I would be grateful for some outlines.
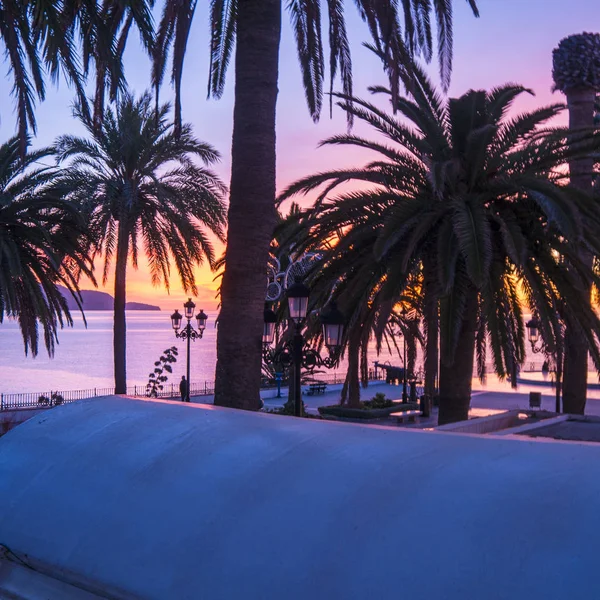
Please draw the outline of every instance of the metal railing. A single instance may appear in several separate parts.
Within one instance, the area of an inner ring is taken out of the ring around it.
[[[106,388],[93,388],[81,390],[73,390],[61,391],[55,390],[40,392],[16,393],[0,393],[0,411],[31,408],[49,408],[74,401],[115,394],[115,387]],[[214,381],[204,381],[191,384],[191,396],[210,395],[214,393]],[[155,397],[163,398],[180,397],[179,384],[174,383],[165,386]],[[127,395],[142,397],[147,397],[145,384],[127,387]]]
[[[190,385],[190,396],[201,396],[214,394],[214,381],[205,381],[197,383],[192,382]],[[172,383],[164,386],[164,389],[158,392],[151,397],[158,398],[180,398],[179,383]],[[140,385],[128,389],[128,395],[140,397],[148,397],[146,390],[146,386]]]
[[[114,394],[114,387],[112,388],[97,388],[81,390],[56,391],[54,390],[41,392],[17,393],[0,393],[0,411],[11,410],[23,408],[47,408],[83,399],[106,395]]]
[[[33,408],[49,408],[74,401],[109,395],[114,395],[114,386],[104,388],[92,388],[81,390],[75,390],[59,391],[55,390],[40,392],[16,393],[0,393],[0,411]],[[318,373],[306,379],[306,383],[315,380],[330,384],[340,384],[345,382],[346,373]],[[192,382],[190,388],[190,396],[204,396],[214,394],[214,381],[205,380],[201,382]],[[169,383],[153,397],[166,399],[171,398],[180,398],[179,383]],[[139,397],[147,397],[146,385],[135,385],[127,388],[127,395]],[[266,387],[276,387],[275,383]]]

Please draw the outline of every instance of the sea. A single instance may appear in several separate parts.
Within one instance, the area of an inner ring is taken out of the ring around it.
[[[87,326],[80,314],[73,312],[74,326],[60,329],[54,357],[50,359],[42,344],[37,357],[25,356],[21,334],[16,321],[6,320],[0,326],[0,393],[41,393],[114,388],[113,359],[113,311],[87,311],[86,316]],[[185,341],[176,338],[171,326],[170,311],[127,311],[127,387],[139,386],[144,389],[154,365],[165,349],[175,346],[179,349],[179,356],[167,383],[177,385],[186,368]],[[202,339],[191,343],[191,384],[213,386],[216,361],[216,311],[207,311],[208,323]],[[403,361],[396,351],[383,348],[379,356],[373,344],[368,351],[369,367],[373,367],[375,361],[401,366]],[[529,353],[521,372],[521,378],[541,379],[542,354]],[[344,378],[347,362],[343,359],[335,370],[338,379]],[[499,381],[492,388],[509,392],[511,386]],[[598,376],[590,362],[590,382],[598,383]],[[417,358],[417,369],[422,365],[422,355],[419,351]],[[490,390],[491,380],[484,387]],[[474,380],[475,388],[482,387]],[[493,373],[490,364],[487,372]]]
[[[7,320],[0,325],[0,392],[5,394],[16,393],[82,390],[114,387],[113,360],[113,311],[88,311],[86,315],[87,327],[80,314],[73,313],[74,326],[60,329],[54,357],[50,359],[42,343],[37,357],[25,356],[23,342],[18,325],[15,321]],[[170,311],[127,311],[127,387],[146,385],[149,373],[154,369],[154,364],[165,349],[175,345],[179,350],[179,356],[168,382],[177,385],[186,368],[185,347],[186,342],[175,337],[170,320]],[[191,354],[191,383],[214,382],[216,359],[216,312],[206,312],[209,318],[202,340],[192,341]],[[369,365],[378,360],[400,366],[401,362],[398,356],[385,351],[378,357],[374,346],[369,352]],[[335,371],[341,375],[345,374],[345,361]]]

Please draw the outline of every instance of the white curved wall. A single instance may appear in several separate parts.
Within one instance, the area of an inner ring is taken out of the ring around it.
[[[593,445],[472,437],[303,420],[215,408],[109,397],[65,405],[28,421],[0,439],[0,544],[102,587],[121,590],[139,597],[166,600],[217,598],[344,598],[469,599],[600,598],[600,583],[596,575],[600,526],[600,448]]]

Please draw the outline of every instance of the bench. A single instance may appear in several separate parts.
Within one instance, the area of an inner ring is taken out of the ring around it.
[[[417,423],[421,414],[421,410],[409,410],[395,413],[391,413],[389,416],[394,419],[395,419],[397,423]]]
[[[309,385],[309,388],[307,392],[307,395],[309,395],[324,394],[326,390],[327,384],[323,382],[314,382]]]

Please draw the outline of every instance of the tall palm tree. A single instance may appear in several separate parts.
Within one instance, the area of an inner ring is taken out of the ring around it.
[[[144,43],[149,51],[153,43],[152,2],[137,0],[94,2],[76,2],[72,0],[53,2],[6,0],[0,3],[0,42],[4,47],[12,77],[21,153],[25,153],[29,130],[36,131],[34,110],[36,98],[43,101],[46,91],[46,73],[56,83],[62,71],[75,88],[81,106],[85,111],[87,104],[84,83],[89,70],[94,66],[97,76],[97,91],[95,105],[99,111],[105,96],[105,81],[109,82],[112,98],[124,85],[122,58],[126,43],[132,24],[136,24]]]
[[[214,250],[208,232],[224,240],[225,212],[224,195],[227,189],[208,167],[219,159],[219,154],[209,145],[194,138],[190,125],[183,125],[179,136],[174,135],[173,124],[168,120],[169,106],[164,104],[156,112],[151,96],[147,93],[138,99],[126,94],[113,109],[108,107],[100,129],[77,108],[75,113],[88,131],[88,139],[65,135],[57,139],[56,146],[58,161],[68,161],[65,176],[72,190],[71,198],[79,203],[88,221],[93,238],[92,257],[104,256],[103,280],[105,284],[113,261],[115,265],[114,300],[114,364],[116,393],[126,393],[126,324],[125,320],[126,274],[129,258],[136,269],[141,250],[149,261],[151,280],[154,285],[164,284],[168,289],[172,262],[174,262],[185,291],[197,294],[193,267],[207,259],[212,268],[215,262]],[[206,165],[199,167],[195,159]]]
[[[42,327],[45,345],[49,355],[53,355],[59,326],[72,325],[72,320],[65,297],[60,292],[66,288],[79,304],[78,278],[81,272],[91,277],[91,263],[85,252],[85,223],[76,206],[64,200],[56,169],[36,166],[37,162],[52,155],[51,148],[28,153],[21,160],[20,143],[17,136],[0,145],[0,323],[7,317],[17,319],[21,330],[26,354],[30,351],[33,356],[38,355],[39,341],[38,322]]]
[[[489,338],[495,371],[502,376],[511,375],[524,358],[524,327],[519,285],[530,308],[542,317],[547,347],[556,349],[562,318],[581,327],[596,364],[600,364],[597,344],[600,322],[581,292],[580,280],[597,283],[597,277],[579,257],[573,242],[582,239],[594,249],[599,245],[594,231],[600,222],[600,210],[582,193],[564,185],[566,176],[561,167],[567,160],[586,155],[599,144],[599,135],[569,146],[566,129],[547,133],[539,129],[562,110],[562,105],[554,105],[509,119],[506,115],[515,99],[527,90],[517,86],[504,86],[488,92],[470,92],[457,99],[443,100],[418,68],[412,99],[397,98],[395,108],[408,121],[408,125],[365,101],[342,97],[341,107],[369,125],[389,143],[344,134],[325,141],[327,145],[353,145],[372,150],[380,156],[365,167],[317,174],[288,187],[282,199],[326,185],[315,207],[315,220],[334,219],[330,226],[344,228],[344,221],[335,221],[335,212],[348,215],[353,206],[377,203],[370,213],[381,229],[376,242],[370,244],[375,261],[389,270],[388,280],[410,272],[427,255],[435,266],[435,273],[423,275],[435,279],[439,297],[442,364],[440,375],[440,423],[467,418],[476,350],[478,355],[477,368],[482,377],[485,373],[486,342]],[[376,186],[333,198],[329,195],[336,186],[352,181]]]
[[[448,87],[452,70],[453,27],[451,3],[410,0],[403,5],[404,14],[400,17],[396,3],[388,0],[357,0],[360,17],[366,22],[375,44],[374,49],[383,57],[386,68],[397,84],[402,75],[402,61],[408,55],[421,54],[429,63],[433,53],[433,39],[430,18],[432,12],[436,19],[439,68],[444,89]],[[318,121],[321,109],[325,67],[321,25],[323,12],[327,12],[329,24],[330,57],[330,92],[339,69],[345,93],[352,93],[352,63],[345,22],[345,0],[312,0],[303,3],[293,0],[288,6],[297,44],[307,101],[313,118]],[[186,48],[197,4],[196,0],[165,0],[153,52],[152,80],[157,92],[163,83],[169,52],[172,47],[171,81],[175,89],[175,116],[176,128],[181,119],[181,86]],[[237,36],[241,30],[237,0],[211,0],[211,26],[212,30],[209,93],[219,98],[224,90],[226,74]],[[475,16],[479,16],[476,0],[467,0]],[[270,23],[272,32],[278,33],[281,24]],[[400,26],[402,18],[405,29],[403,36]]]
[[[572,132],[593,127],[596,95],[600,90],[600,34],[584,33],[570,36],[562,40],[553,52],[553,76],[556,89],[566,94],[569,110],[569,125]],[[585,340],[579,330],[567,327],[565,334],[564,392],[564,412],[583,414],[585,409],[587,389],[588,354]],[[570,162],[571,185],[591,194],[593,183],[593,159],[591,155]],[[593,257],[588,248],[581,247],[582,256],[591,266]]]
[[[258,0],[251,2],[238,2],[234,0],[211,0],[211,24],[212,30],[209,93],[219,98],[224,88],[226,71],[235,45],[235,99],[226,267],[221,290],[222,305],[219,320],[215,398],[216,404],[253,409],[260,407],[260,342],[264,294],[264,271],[276,218],[274,203],[276,190],[275,121],[282,0]],[[427,61],[432,58],[432,31],[429,16],[436,15],[442,76],[446,85],[450,76],[452,41],[452,6],[451,1],[407,0],[400,11],[396,0],[357,0],[359,14],[368,26],[375,48],[382,57],[396,93],[408,54],[420,52]],[[343,91],[352,94],[351,57],[344,17],[344,0],[293,0],[287,4],[295,34],[308,107],[315,122],[321,113],[325,67],[325,58],[321,33],[322,12],[327,12],[329,20],[329,54],[330,88],[339,70]],[[196,4],[195,0],[167,0],[157,37],[154,83],[159,84],[165,69],[166,50],[173,43],[173,79],[177,93],[181,76],[186,43]],[[244,314],[245,330],[240,336],[239,323],[240,314]],[[475,0],[467,0],[476,15],[477,9]]]
[[[402,313],[401,308],[421,309],[421,293],[422,283],[417,268],[402,269],[400,264],[373,260],[373,248],[381,232],[382,222],[376,216],[386,211],[386,204],[379,196],[353,198],[351,194],[338,203],[336,198],[326,207],[304,211],[297,220],[296,226],[287,232],[286,245],[292,244],[295,253],[314,252],[321,258],[308,273],[305,280],[311,291],[310,299],[311,309],[315,314],[333,299],[347,319],[343,344],[348,360],[348,369],[341,400],[356,408],[360,402],[360,384],[366,385],[368,378],[367,352],[370,343],[374,341],[378,352],[385,346],[391,351],[395,350],[401,355],[397,340],[398,333],[404,336],[407,344],[409,366],[415,363],[417,342],[422,340],[414,321]],[[317,321],[314,328],[309,326],[307,336],[318,343],[322,335]],[[325,219],[322,208],[328,213]]]

